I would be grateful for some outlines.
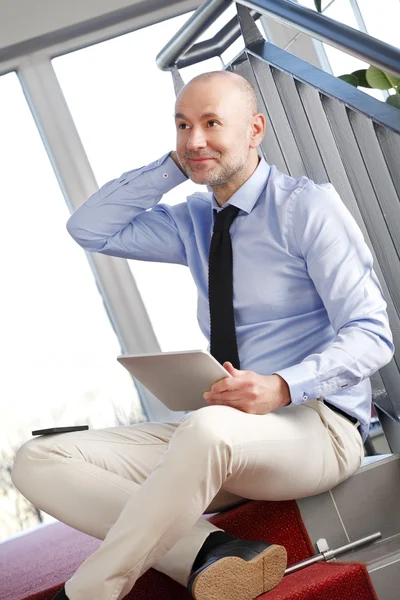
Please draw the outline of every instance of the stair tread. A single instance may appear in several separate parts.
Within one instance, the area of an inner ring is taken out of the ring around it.
[[[368,571],[378,568],[397,560],[400,560],[400,534],[397,534],[392,537],[380,540],[366,547],[341,556],[336,562],[360,562],[366,564]]]

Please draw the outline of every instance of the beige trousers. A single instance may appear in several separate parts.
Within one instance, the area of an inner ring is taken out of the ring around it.
[[[178,423],[149,423],[39,437],[29,440],[18,450],[12,474],[14,484],[34,505],[70,526],[104,541],[94,553],[85,560],[65,586],[69,600],[117,600],[123,598],[132,588],[137,578],[152,566],[185,586],[198,551],[209,534],[218,529],[200,516],[206,512],[214,512],[240,503],[244,498],[259,500],[286,500],[315,495],[333,487],[356,471],[364,455],[362,440],[355,425],[326,406],[321,397],[301,406],[291,405],[265,415],[252,415],[227,406],[208,406],[187,415]]]

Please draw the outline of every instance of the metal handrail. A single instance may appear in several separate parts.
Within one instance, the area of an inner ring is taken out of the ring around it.
[[[290,0],[239,0],[237,3],[247,7],[297,29],[323,42],[327,43],[364,61],[396,76],[400,77],[400,52],[397,48],[368,35],[302,6]],[[232,0],[208,0],[203,5],[199,7],[186,23],[159,53],[156,59],[156,63],[161,70],[171,70],[212,22],[230,6]],[[197,54],[197,61],[205,60],[202,56],[207,56],[209,49],[205,43],[202,49]],[[210,40],[211,46],[214,40]]]
[[[216,57],[220,57],[224,51],[230,47],[241,35],[241,29],[238,17],[236,14],[213,38],[195,44],[179,59],[176,65],[179,69]],[[261,16],[261,14],[250,9],[250,14],[256,22]]]
[[[183,26],[178,31],[156,57],[156,64],[162,70],[171,70],[175,66],[177,62],[194,43],[202,33],[206,31],[216,18],[217,19],[226,10],[231,3],[231,0],[208,0],[200,6]]]

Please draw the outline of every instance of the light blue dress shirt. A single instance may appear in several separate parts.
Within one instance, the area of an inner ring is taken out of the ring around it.
[[[363,440],[367,437],[371,407],[371,387],[369,377],[392,359],[395,350],[381,287],[373,269],[373,259],[357,224],[331,184],[318,185],[305,177],[296,179],[280,172],[261,159],[256,171],[228,201],[240,210],[230,229],[233,253],[234,312],[241,369],[254,371],[263,375],[279,374],[288,383],[293,404],[300,404],[320,396],[359,420]],[[195,193],[178,205],[158,204],[165,193],[187,179],[167,154],[147,166],[124,173],[121,177],[105,184],[68,219],[67,230],[85,250],[130,259],[175,263],[188,266],[198,289],[198,323],[205,337],[209,340],[208,259],[215,210],[221,210],[212,193]]]

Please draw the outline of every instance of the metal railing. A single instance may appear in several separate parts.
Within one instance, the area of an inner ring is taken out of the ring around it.
[[[178,61],[177,68],[180,69],[214,57],[220,57],[224,51],[228,49],[241,35],[241,29],[238,17],[234,16],[213,38],[193,45]],[[250,10],[251,15],[256,22],[262,15],[256,11]]]
[[[317,183],[331,182],[356,221],[372,253],[375,270],[385,298],[396,350],[392,362],[380,369],[374,402],[392,452],[400,451],[400,325],[400,178],[398,166],[400,151],[400,111],[266,41],[254,21],[254,11],[281,20],[325,42],[332,43],[337,47],[395,74],[400,74],[400,51],[367,35],[286,0],[237,0],[238,19],[233,19],[213,38],[199,44],[193,43],[232,2],[209,0],[195,12],[186,24],[157,56],[158,67],[172,72],[175,88],[179,90],[183,83],[178,69],[216,55],[230,35],[229,29],[237,29],[239,23],[245,49],[224,67],[243,76],[251,82],[256,92],[260,111],[266,115],[269,125],[260,149],[268,163],[294,177],[305,175]]]
[[[280,22],[293,27],[323,42],[327,43],[364,61],[396,76],[400,76],[400,51],[394,47],[386,43],[289,0],[241,0],[237,3]],[[200,6],[184,25],[159,53],[156,59],[156,63],[161,70],[171,70],[175,67],[181,68],[217,55],[219,50],[227,48],[221,44],[221,32],[206,42],[192,46],[196,41],[208,28],[231,4],[231,0],[209,0]],[[238,23],[233,19],[224,28],[224,40],[231,36],[233,42],[239,35],[238,28],[236,38],[234,30]]]

